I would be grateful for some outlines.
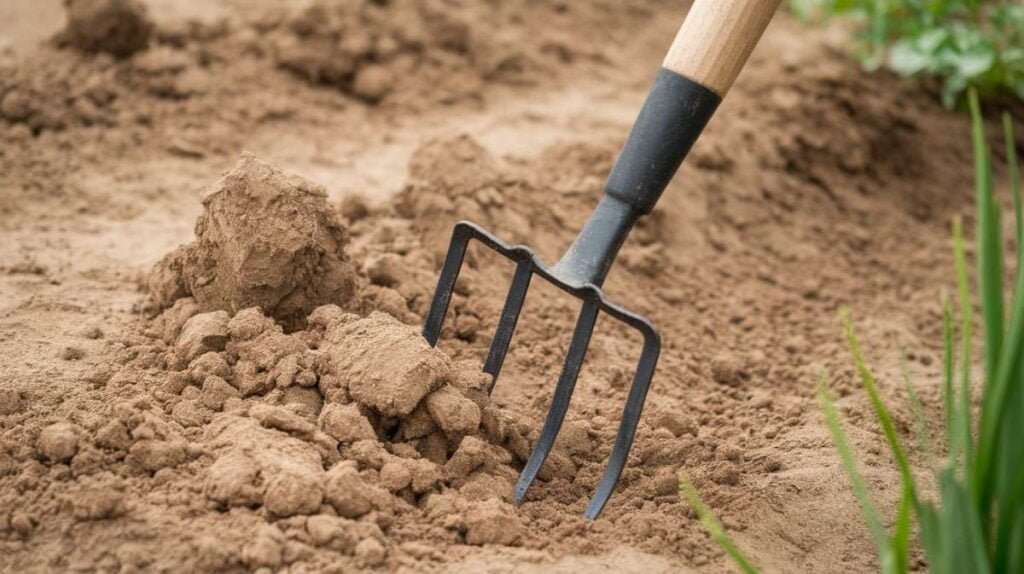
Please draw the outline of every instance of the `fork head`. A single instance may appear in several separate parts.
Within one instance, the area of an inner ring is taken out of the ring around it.
[[[592,282],[575,279],[572,273],[561,272],[560,266],[548,267],[527,246],[507,244],[481,227],[468,221],[460,221],[455,227],[423,330],[423,336],[431,346],[436,345],[469,242],[475,240],[516,263],[516,269],[483,370],[492,376],[489,391],[493,389],[501,369],[532,278],[536,274],[563,291],[581,300],[582,306],[544,425],[515,487],[514,498],[517,505],[521,502],[551,450],[566,414],[579,372],[585,359],[590,338],[600,311],[640,332],[643,340],[642,350],[624,408],[618,431],[605,472],[583,516],[590,521],[599,515],[613,492],[627,460],[660,351],[660,338],[652,324],[646,319],[608,300],[599,285]]]

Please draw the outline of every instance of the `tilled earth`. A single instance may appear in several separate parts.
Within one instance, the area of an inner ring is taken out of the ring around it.
[[[521,508],[511,506],[512,486],[538,434],[579,304],[539,281],[532,289],[501,379],[489,398],[481,367],[513,268],[482,249],[470,252],[438,350],[428,348],[418,333],[453,223],[468,218],[555,261],[586,217],[684,11],[668,2],[444,1],[246,3],[71,1],[68,9],[17,1],[0,33],[0,209],[0,569],[7,571],[325,571],[728,571],[729,565],[677,494],[676,476],[686,474],[754,561],[769,571],[872,571],[876,556],[815,405],[816,381],[827,372],[877,500],[890,508],[899,481],[843,349],[836,312],[850,307],[903,430],[910,422],[899,371],[904,357],[931,415],[939,406],[939,292],[950,287],[949,221],[971,207],[971,158],[965,118],[936,105],[934,95],[888,75],[865,75],[835,47],[843,32],[808,29],[781,12],[655,213],[634,231],[607,283],[612,299],[655,320],[664,348],[632,454],[618,489],[601,518],[589,524],[581,518],[610,450],[641,343],[628,329],[601,319],[557,446]]]

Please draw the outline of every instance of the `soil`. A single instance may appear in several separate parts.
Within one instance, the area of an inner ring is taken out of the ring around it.
[[[891,510],[899,481],[840,339],[836,312],[849,307],[903,433],[911,422],[900,371],[904,357],[930,416],[939,421],[939,291],[950,288],[949,220],[971,211],[972,164],[966,119],[939,106],[931,94],[892,76],[865,74],[838,49],[842,31],[808,29],[781,12],[654,214],[635,229],[605,287],[611,299],[653,319],[665,345],[628,466],[604,515],[588,524],[581,514],[605,466],[640,347],[638,336],[607,318],[600,320],[556,447],[521,507],[511,505],[512,486],[538,434],[580,304],[539,280],[532,288],[503,372],[491,397],[481,369],[513,266],[476,247],[469,255],[437,350],[418,335],[453,223],[468,218],[554,262],[586,218],[683,12],[672,3],[412,0],[400,2],[206,3],[187,0],[74,0],[66,9],[16,1],[16,21],[0,28],[0,274],[0,568],[4,571],[561,571],[630,572],[730,571],[730,565],[677,494],[677,474],[689,477],[741,546],[765,571],[877,571],[877,557],[815,404],[816,382],[827,371],[876,500]]]

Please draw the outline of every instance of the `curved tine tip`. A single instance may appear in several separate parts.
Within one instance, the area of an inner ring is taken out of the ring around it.
[[[528,484],[517,484],[514,489],[513,498],[513,502],[516,507],[520,506],[525,497],[530,485]]]
[[[531,454],[517,482],[515,492],[516,498],[521,500],[536,477],[552,448],[566,415],[579,372],[585,359],[590,340],[599,312],[599,308],[595,301],[585,301],[571,339],[560,376],[556,385],[550,406],[539,436],[533,447]]]
[[[656,330],[649,325],[638,329],[643,333],[644,344],[623,411],[619,429],[604,473],[584,514],[585,519],[592,520],[598,516],[613,494],[627,461],[634,440],[635,434],[658,361],[660,350],[660,338]]]
[[[483,371],[492,376],[487,389],[488,395],[492,392],[503,365],[524,302],[528,291],[532,276],[532,269],[529,260],[518,262],[513,280],[508,292],[495,333],[490,346]]]
[[[442,327],[458,277],[461,271],[468,245],[474,235],[460,222],[455,227],[441,268],[439,272],[438,279],[424,323],[422,334],[430,346],[435,346],[440,336]]]

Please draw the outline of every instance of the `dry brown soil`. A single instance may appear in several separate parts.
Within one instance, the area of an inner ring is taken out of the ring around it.
[[[0,571],[327,571],[722,572],[732,568],[676,493],[676,474],[689,476],[744,549],[765,571],[864,572],[877,569],[875,553],[814,402],[817,378],[828,372],[872,490],[886,509],[897,494],[897,475],[850,368],[835,318],[840,307],[851,307],[885,393],[898,406],[906,403],[898,366],[905,355],[930,414],[938,407],[938,293],[949,286],[949,221],[970,211],[972,175],[965,117],[941,108],[930,93],[891,76],[865,74],[838,49],[842,32],[808,29],[781,12],[653,216],[634,231],[606,285],[611,298],[655,321],[665,346],[633,451],[617,492],[601,518],[589,524],[580,516],[608,456],[639,349],[637,338],[610,320],[600,320],[560,441],[522,507],[511,506],[511,489],[543,420],[579,303],[538,282],[533,288],[498,387],[488,399],[480,369],[512,269],[483,250],[471,252],[438,351],[427,348],[418,333],[453,222],[466,217],[555,261],[601,194],[602,183],[685,9],[671,2],[427,0],[279,2],[148,0],[141,5],[125,0],[73,0],[68,30],[60,1],[6,0],[0,8],[0,399]],[[897,421],[907,433],[909,410],[896,406]]]

